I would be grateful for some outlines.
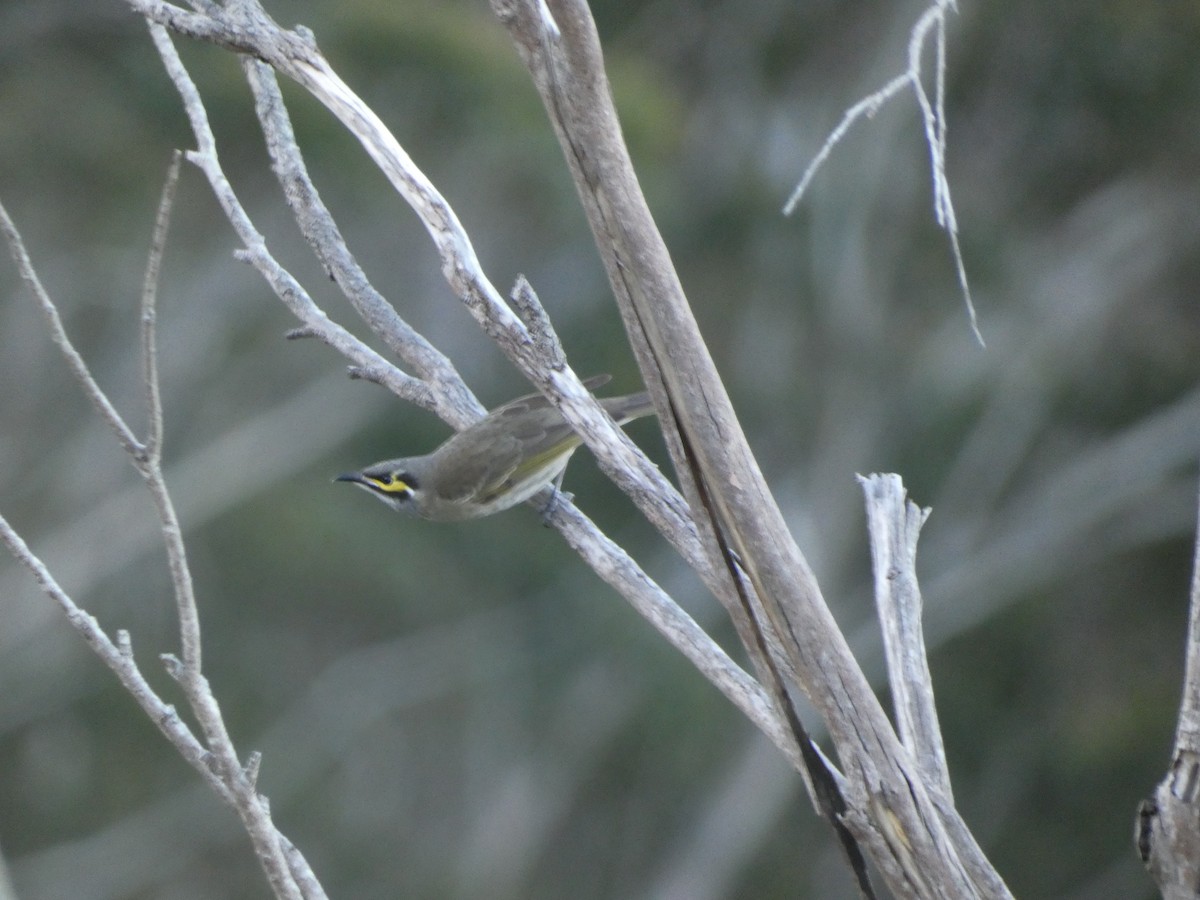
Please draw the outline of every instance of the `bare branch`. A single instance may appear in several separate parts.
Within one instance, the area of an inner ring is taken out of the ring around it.
[[[92,377],[86,364],[69,339],[57,308],[43,286],[29,257],[20,234],[4,206],[0,202],[0,229],[4,234],[21,277],[29,286],[46,319],[52,340],[63,356],[71,372],[100,416],[110,428],[125,451],[135,458],[144,456],[145,449]]]
[[[163,430],[163,417],[158,373],[156,336],[157,294],[160,271],[180,169],[181,154],[177,149],[173,154],[164,184],[143,283],[141,321],[143,380],[146,391],[147,434],[145,443],[147,460],[158,464],[161,460],[161,446]]]
[[[1136,849],[1164,897],[1170,900],[1194,897],[1200,880],[1200,503],[1198,503],[1197,530],[1195,538],[1183,693],[1169,771],[1153,794],[1139,805],[1134,834]]]
[[[857,121],[863,117],[872,118],[885,103],[911,83],[911,74],[907,73],[894,78],[878,90],[857,102],[844,113],[842,120],[826,138],[817,154],[806,168],[793,192],[789,197],[782,210],[784,215],[791,215],[799,204],[819,170],[831,155],[833,151]]]
[[[274,73],[269,66],[248,57],[242,63],[255,100],[257,116],[261,124],[274,171],[297,222],[310,247],[363,320],[398,357],[410,365],[420,380],[402,379],[396,391],[397,376],[392,366],[373,368],[373,381],[392,388],[399,396],[435,412],[454,427],[461,429],[485,413],[450,361],[398,314],[395,308],[375,289],[350,251],[339,228],[310,178]],[[322,337],[320,330],[304,329],[306,336]]]
[[[956,8],[956,0],[936,0],[925,11],[911,30],[908,48],[908,65],[906,71],[849,108],[836,128],[829,134],[814,159],[810,162],[783,208],[784,215],[791,215],[799,204],[818,171],[853,125],[863,118],[872,118],[884,104],[905,88],[910,87],[921,111],[930,159],[935,218],[949,238],[957,276],[972,330],[980,346],[985,346],[971,294],[960,245],[948,178],[945,171],[947,121],[945,113],[946,16]],[[935,30],[935,95],[932,103],[924,86],[922,74],[922,56],[931,29]]]
[[[567,541],[604,581],[615,589],[715,686],[799,768],[800,755],[793,737],[776,713],[771,699],[761,685],[742,669],[651,579],[639,568],[622,548],[601,533],[572,504],[561,511],[563,517],[578,520],[581,527],[565,528],[563,533]],[[599,534],[599,544],[590,538],[593,533]]]
[[[302,897],[291,874],[265,801],[246,777],[224,723],[218,705],[201,670],[200,624],[180,526],[161,469],[161,418],[155,422],[159,389],[153,342],[156,286],[174,179],[168,177],[142,296],[143,391],[151,410],[150,433],[156,435],[153,453],[137,441],[97,383],[64,329],[56,305],[43,288],[14,225],[0,204],[0,221],[22,275],[31,286],[49,324],[53,338],[75,376],[109,425],[148,487],[157,508],[173,584],[179,619],[182,663],[168,669],[176,674],[209,747],[203,749],[170,707],[159,700],[136,667],[127,633],[113,644],[93,617],[78,609],[7,521],[0,518],[0,539],[34,575],[44,592],[56,600],[71,622],[188,761],[203,772],[238,813],[277,896],[297,900]]]
[[[970,877],[986,896],[1005,896],[1007,889],[954,809],[950,777],[935,705],[932,678],[928,664],[921,618],[923,603],[916,575],[916,548],[921,528],[931,512],[907,500],[902,480],[897,475],[874,475],[859,479],[866,497],[875,584],[876,601],[883,630],[890,689],[893,696],[899,735],[929,787],[931,803],[937,808],[953,843],[962,850],[961,857]]]
[[[166,31],[161,25],[149,24],[150,32],[165,67],[181,97],[199,148],[187,154],[187,159],[204,173],[218,201],[242,243],[244,258],[256,268],[293,314],[320,339],[359,365],[378,371],[388,371],[387,386],[401,396],[406,396],[417,382],[397,369],[334,322],[318,307],[296,279],[271,256],[262,235],[253,225],[221,169],[217,154],[216,143],[197,89],[185,69]]]
[[[866,500],[875,585],[875,598],[883,633],[889,685],[892,693],[899,736],[925,777],[926,783],[940,790],[946,801],[952,802],[951,783],[935,706],[932,678],[929,670],[921,624],[922,600],[915,569],[917,544],[920,529],[930,513],[907,500],[902,481],[897,475],[873,475],[859,478]]]
[[[230,789],[209,766],[211,755],[199,742],[171,705],[162,701],[149,685],[136,665],[127,632],[119,632],[119,642],[114,643],[101,628],[95,618],[77,606],[57,582],[43,562],[37,557],[4,517],[0,515],[0,540],[20,564],[30,571],[40,588],[60,607],[70,624],[108,667],[160,731],[215,792],[232,805],[233,801]]]
[[[710,520],[704,527],[711,557],[721,561],[725,571],[706,580],[727,609],[801,751],[806,784],[815,803],[836,830],[865,896],[872,893],[858,848],[845,829],[845,805],[838,783],[812,748],[770,648],[782,646],[780,628],[764,627],[754,614],[774,602],[760,576],[756,554],[774,555],[793,546],[776,508],[771,514],[766,490],[690,312],[667,251],[648,211],[625,147],[604,72],[599,43],[589,11],[584,3],[550,3],[559,34],[547,32],[544,18],[531,3],[494,2],[497,16],[508,26],[534,78],[569,163],[642,370],[664,421],[678,425],[680,442],[668,442],[692,510]],[[770,518],[773,528],[762,528],[753,536],[736,533],[750,519]],[[816,698],[815,674],[810,667],[801,688]],[[802,671],[789,648],[784,648],[787,669]],[[794,591],[798,567],[793,564],[787,582]],[[731,514],[730,501],[746,505],[740,514]]]
[[[1197,532],[1194,551],[1192,580],[1191,584],[1184,688],[1176,737],[1177,745],[1181,740],[1200,741],[1200,511],[1198,511]],[[1190,749],[1200,749],[1199,745]]]

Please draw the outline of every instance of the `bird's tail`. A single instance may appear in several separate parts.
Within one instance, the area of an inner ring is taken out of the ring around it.
[[[601,404],[618,425],[623,425],[638,418],[653,414],[655,411],[648,392],[644,392],[617,397],[601,399]]]

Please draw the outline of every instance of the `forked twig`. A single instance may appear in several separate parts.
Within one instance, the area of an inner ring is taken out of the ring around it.
[[[146,441],[140,441],[99,385],[68,335],[57,308],[37,274],[19,232],[1,203],[0,224],[20,273],[44,314],[53,340],[75,378],[123,448],[155,500],[170,568],[180,626],[181,661],[168,654],[163,657],[168,672],[178,681],[206,739],[202,745],[172,707],[159,698],[142,675],[134,659],[130,637],[122,630],[114,643],[94,618],[75,604],[7,520],[0,518],[0,539],[20,563],[30,570],[45,593],[56,601],[74,627],[113,672],[167,738],[238,813],[277,896],[297,900],[324,894],[302,893],[291,870],[294,865],[306,884],[312,875],[294,847],[286,855],[265,798],[259,795],[251,774],[241,765],[216,701],[201,670],[201,634],[193,587],[179,522],[161,468],[163,425],[155,343],[157,283],[178,172],[178,154],[172,162],[164,187],[143,285],[140,322],[144,392],[148,418]]]
[[[841,121],[826,138],[817,154],[809,164],[783,207],[783,215],[791,215],[799,204],[818,171],[853,125],[863,118],[872,118],[884,104],[906,88],[911,88],[921,112],[930,159],[934,210],[937,223],[948,234],[958,280],[973,333],[981,346],[985,345],[971,293],[958,235],[958,229],[946,170],[947,122],[945,111],[946,21],[947,13],[956,9],[956,0],[937,0],[922,15],[911,31],[908,47],[908,65],[906,71],[846,110]],[[921,59],[930,30],[934,30],[935,48],[935,90],[932,102],[923,83]]]

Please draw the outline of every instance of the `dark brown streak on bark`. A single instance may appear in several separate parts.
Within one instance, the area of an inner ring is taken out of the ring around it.
[[[645,202],[635,184],[625,182],[630,164],[615,134],[598,134],[593,148],[590,128],[619,129],[602,72],[601,52],[585,8],[550,2],[562,38],[548,38],[531,5],[521,6],[517,43],[540,84],[547,109],[571,167],[579,180],[580,193],[608,263],[630,334],[636,330],[643,368],[656,367],[677,425],[687,403],[700,402],[712,429],[722,422],[705,390],[700,397],[672,397],[669,392],[695,390],[693,385],[680,383],[690,366],[673,361],[674,345],[663,332],[681,325],[669,317],[660,324],[652,316],[658,305],[646,292],[660,287],[654,277],[644,283],[638,273],[645,268],[640,240],[655,240],[642,232],[655,226],[639,218]],[[864,858],[844,819],[849,810],[837,779],[806,733],[787,690],[788,679],[768,648],[767,636],[777,628],[785,639],[792,623],[775,625],[766,602],[767,622],[755,616],[757,598],[768,597],[757,572],[746,569],[738,554],[753,550],[739,545],[762,529],[743,536],[728,519],[719,491],[704,482],[701,447],[692,440],[697,436],[677,428],[680,477],[688,482],[697,522],[706,521],[712,531],[711,549],[720,553],[736,594],[722,597],[739,634],[760,671],[758,676],[784,716],[797,744],[814,804],[835,830],[865,897],[875,897],[867,879]],[[619,213],[632,203],[634,219],[626,223]],[[792,646],[803,647],[804,641],[795,640]],[[686,333],[691,319],[681,323]]]
[[[689,440],[675,422],[695,487],[711,526],[743,612],[741,624],[733,617],[744,642],[752,641],[769,681],[768,687],[777,707],[782,711],[799,749],[819,811],[831,825],[864,899],[875,900],[876,896],[870,881],[865,858],[857,840],[845,824],[844,817],[848,806],[835,777],[822,756],[816,750],[786,688],[786,682],[768,646],[761,624],[755,615],[743,572],[736,552],[729,544],[713,505],[704,479]]]

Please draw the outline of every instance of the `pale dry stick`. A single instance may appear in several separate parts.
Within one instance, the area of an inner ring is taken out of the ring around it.
[[[947,234],[955,263],[956,274],[968,314],[970,326],[981,348],[986,346],[981,331],[966,272],[946,168],[947,122],[945,111],[946,11],[956,9],[955,0],[938,0],[937,4],[926,11],[914,28],[909,46],[909,62],[914,92],[922,113],[926,134],[926,143],[930,153],[931,177],[934,188],[935,219]],[[931,104],[921,77],[921,58],[928,30],[935,27],[936,44],[935,102]]]
[[[749,651],[761,681],[769,685],[778,700],[785,700],[785,689],[771,678],[769,663],[765,661],[771,652],[772,636],[758,633],[748,618],[740,613],[743,604],[754,603],[753,588],[733,564],[734,577],[730,579],[724,561],[729,548],[721,546],[708,517],[692,517],[703,551],[711,562],[711,570],[703,573],[706,585],[729,612],[740,638]],[[652,355],[639,328],[628,320],[628,308],[619,302],[622,315],[626,320],[627,332],[649,388],[659,410],[666,442],[678,472],[688,469],[687,453],[682,444],[668,403],[660,393]],[[797,735],[794,741],[800,746],[787,755],[795,762],[801,755],[808,754],[813,765],[826,769],[835,780],[841,775],[805,735],[797,718],[790,725]],[[546,2],[537,2],[532,16],[538,24],[536,30],[548,42],[556,42],[562,35]],[[503,3],[495,3],[494,7],[501,21],[508,22],[518,16]],[[702,496],[689,494],[687,498],[691,509],[703,509],[706,503]],[[814,785],[807,780],[806,769],[801,767],[811,794]],[[690,489],[689,479],[683,478],[684,489]]]
[[[818,171],[830,156],[834,148],[862,117],[872,118],[885,103],[906,88],[911,88],[921,111],[930,161],[935,217],[938,225],[948,234],[958,280],[972,331],[981,346],[985,345],[971,293],[958,235],[958,228],[953,206],[948,178],[945,171],[947,122],[945,111],[946,20],[948,12],[956,10],[956,0],[937,0],[921,16],[911,30],[908,48],[908,65],[906,71],[846,110],[840,123],[829,133],[815,157],[810,162],[783,208],[784,215],[792,215]],[[922,54],[931,29],[935,29],[935,99],[931,103],[922,79]]]
[[[155,502],[166,547],[180,624],[182,670],[197,676],[202,670],[202,653],[199,616],[180,526],[161,471],[163,420],[156,347],[157,285],[179,173],[180,153],[176,151],[172,158],[159,207],[143,283],[140,325],[143,381],[147,421],[147,436],[141,453],[134,457],[135,466],[143,477]],[[229,739],[218,711],[215,720],[206,716],[200,720],[208,738],[228,743]],[[206,701],[202,708],[209,710]]]
[[[147,459],[161,466],[161,453],[163,417],[158,366],[156,325],[157,321],[157,291],[172,209],[180,171],[181,152],[176,150],[172,155],[157,215],[143,282],[141,314],[141,339],[142,373],[147,421],[145,448]]]
[[[548,314],[536,293],[524,275],[519,275],[509,296],[514,307],[529,331],[532,340],[537,345],[539,354],[549,360],[552,366],[565,365],[566,361],[565,352],[549,318]]]
[[[847,807],[836,771],[830,768],[806,733],[788,687],[796,667],[774,628],[762,627],[763,584],[756,576],[751,545],[765,551],[786,545],[772,534],[764,544],[746,543],[728,529],[729,521],[718,508],[723,493],[733,492],[748,500],[761,480],[754,465],[728,467],[719,474],[706,473],[705,441],[697,442],[694,428],[703,428],[720,455],[744,453],[744,443],[702,340],[698,338],[666,249],[647,209],[623,142],[603,66],[599,42],[586,4],[552,4],[553,28],[548,27],[544,7],[508,0],[493,0],[493,10],[511,32],[538,88],[574,177],[639,364],[663,419],[679,428],[667,428],[668,445],[714,568],[724,576],[712,579],[713,590],[727,610],[780,716],[785,719],[804,762],[798,767],[813,803],[834,828],[864,896],[873,896],[861,851],[847,829]]]
[[[931,125],[935,136],[931,148],[931,177],[935,186],[935,213],[939,224],[950,229],[957,235],[957,228],[949,191],[949,183],[945,171],[948,126],[945,110],[945,77],[947,65],[947,46],[945,16],[935,14],[936,32],[935,90],[936,108],[930,108],[927,102],[921,103],[928,141]],[[918,24],[909,44],[910,66],[915,54],[917,66],[924,46],[924,37]],[[918,99],[924,96],[923,87],[918,79]],[[948,0],[950,7],[956,10],[956,0]]]
[[[218,775],[211,764],[212,755],[199,741],[178,714],[174,706],[163,701],[144,678],[134,659],[128,633],[121,630],[115,643],[100,626],[95,618],[77,605],[61,587],[45,565],[4,517],[0,515],[0,540],[9,550],[16,561],[30,572],[43,592],[59,606],[71,627],[75,629],[143,710],[147,716],[187,762],[220,797],[232,805],[234,801],[229,787]]]
[[[4,206],[0,203],[0,224],[21,277],[30,288],[47,322],[52,342],[63,356],[72,375],[80,384],[96,412],[113,432],[123,450],[134,460],[144,456],[145,448],[127,425],[106,396],[90,376],[87,365],[69,341],[57,308],[50,299],[37,276],[20,234]]]
[[[126,688],[188,759],[222,784],[221,794],[239,814],[277,897],[302,898],[291,874],[265,801],[239,760],[207,681],[200,669],[200,636],[199,621],[180,528],[160,467],[162,425],[157,383],[144,386],[151,419],[147,428],[157,447],[139,441],[96,382],[66,332],[55,304],[43,287],[16,228],[0,204],[0,227],[5,233],[18,269],[46,318],[52,341],[62,354],[74,376],[121,444],[155,501],[169,562],[179,618],[182,662],[170,654],[163,657],[169,673],[179,682],[209,746],[195,759],[195,748],[177,739],[182,723],[172,723],[179,718],[154,695],[137,669],[127,633],[120,634],[118,644],[111,643],[94,618],[78,609],[6,521],[0,529],[0,536],[22,563],[33,572],[43,590],[59,603],[73,625],[117,675]],[[152,351],[143,364],[146,377],[158,378],[153,350],[155,288],[148,275],[142,298],[141,345]],[[167,214],[174,188],[172,175],[166,183],[154,240],[165,239]],[[156,246],[151,252],[149,268],[155,270],[163,248]]]
[[[406,398],[438,415],[458,430],[483,417],[485,411],[447,357],[407,323],[392,305],[374,287],[350,251],[340,230],[310,177],[274,73],[268,65],[250,57],[242,57],[242,65],[255,100],[255,107],[274,172],[294,217],[309,246],[371,331],[380,337],[391,351],[411,367],[424,385],[427,401],[415,390]],[[387,387],[387,379],[359,367],[357,373]],[[322,338],[325,332],[313,332],[315,337]]]
[[[727,611],[779,715],[785,720],[798,749],[799,771],[814,805],[833,827],[864,896],[873,896],[861,850],[848,830],[841,775],[829,765],[808,736],[789,689],[796,668],[774,629],[762,627],[762,582],[756,578],[749,546],[731,533],[716,506],[723,492],[757,491],[754,467],[731,467],[715,477],[705,474],[703,442],[697,444],[693,427],[703,428],[723,454],[744,446],[721,386],[702,341],[695,338],[695,322],[679,300],[681,292],[666,250],[646,208],[620,133],[593,23],[586,4],[552,4],[553,23],[547,23],[547,6],[506,0],[493,0],[493,9],[512,34],[538,88],[573,175],[635,353],[666,428],[667,443],[715,573],[709,585]],[[772,536],[763,549],[778,543]]]
[[[793,736],[778,714],[767,691],[727,655],[691,617],[681,611],[671,598],[630,559],[621,547],[599,531],[600,545],[592,540],[575,540],[576,535],[590,533],[581,527],[564,530],[566,540],[604,581],[614,588],[751,721],[785,756],[793,766],[800,766],[800,754]],[[564,510],[564,516],[586,520],[582,513],[572,506]]]
[[[791,215],[802,200],[815,176],[850,129],[861,117],[872,118],[885,103],[911,83],[911,75],[907,73],[895,77],[880,89],[860,100],[844,112],[841,122],[829,133],[818,152],[810,162],[783,208],[783,215]]]
[[[978,884],[989,884],[998,893],[1004,888],[990,868],[977,865],[983,854],[969,830],[955,812],[948,764],[937,714],[921,618],[923,601],[916,573],[916,552],[920,531],[930,512],[907,499],[902,479],[896,474],[879,474],[858,478],[865,495],[872,555],[876,603],[883,634],[889,688],[892,693],[898,734],[922,773],[932,800],[956,845],[971,848],[962,861]]]
[[[230,783],[235,806],[269,880],[278,897],[303,897],[293,877],[271,817],[267,799],[257,792],[258,755],[254,754],[245,766],[241,763],[217,701],[202,670],[200,620],[182,530],[162,470],[163,419],[155,337],[158,272],[166,238],[179,167],[179,154],[174,155],[158,213],[142,294],[141,327],[148,424],[145,456],[133,461],[152,494],[159,517],[175,593],[180,625],[182,660],[178,662],[168,654],[164,656],[168,671],[179,681],[203,731],[218,770]]]
[[[917,543],[921,527],[931,512],[907,500],[900,476],[877,474],[858,478],[865,497],[872,558],[876,607],[882,627],[886,664],[898,735],[913,756],[928,785],[939,788],[947,800],[952,798],[951,783],[934,698],[933,685],[921,626],[922,600],[915,569]]]
[[[1183,691],[1169,770],[1152,795],[1140,803],[1135,823],[1134,838],[1138,853],[1166,900],[1190,900],[1195,897],[1200,878],[1200,504],[1198,500]]]
[[[275,261],[266,248],[265,238],[254,226],[234,193],[219,164],[214,136],[208,123],[198,91],[185,70],[166,31],[162,26],[148,22],[151,36],[167,71],[180,95],[197,141],[197,150],[186,153],[186,158],[205,175],[216,198],[244,245],[237,255],[253,265],[294,315],[315,335],[354,363],[366,369],[383,373],[382,383],[397,396],[420,400],[425,389],[419,380],[402,372],[343,328],[330,320],[293,276]]]

